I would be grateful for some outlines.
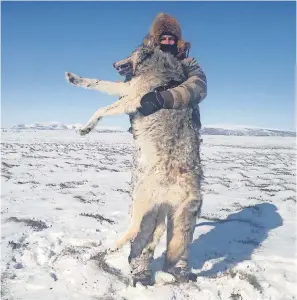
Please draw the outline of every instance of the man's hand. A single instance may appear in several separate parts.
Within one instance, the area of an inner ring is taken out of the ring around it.
[[[174,101],[172,95],[169,91],[165,91],[157,92],[159,91],[155,91],[146,94],[142,97],[140,102],[141,106],[138,110],[142,115],[147,116],[152,114],[158,111],[163,108],[166,109],[172,109],[173,107]]]
[[[148,116],[158,111],[164,107],[164,100],[160,93],[156,91],[155,92],[151,92],[146,94],[142,97],[140,102],[141,106],[138,110],[143,116]]]

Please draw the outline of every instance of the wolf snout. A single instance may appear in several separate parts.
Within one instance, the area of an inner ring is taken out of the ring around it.
[[[133,67],[132,69],[132,65],[131,63],[127,63],[123,64],[114,63],[114,67],[120,75],[125,76],[128,74],[134,72],[132,71]]]

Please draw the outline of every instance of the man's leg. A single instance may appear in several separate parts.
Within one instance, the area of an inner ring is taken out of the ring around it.
[[[153,258],[154,252],[155,247],[153,242],[156,239],[153,238],[158,238],[155,233],[159,236],[159,230],[155,230],[160,228],[158,222],[158,210],[159,209],[155,208],[150,211],[146,213],[141,222],[140,229],[138,233],[131,243],[131,249],[128,261],[130,265],[133,284],[134,287],[138,281],[139,282],[145,285],[151,285],[153,282],[152,277],[151,266],[151,262]]]
[[[181,203],[181,205],[177,207],[172,209],[172,212],[168,214],[167,231],[167,249],[164,267],[164,271],[168,272],[172,274],[176,277],[177,281],[184,282],[192,279],[190,269],[188,265],[188,255],[189,247],[192,241],[197,217],[200,213],[202,201],[201,199],[195,199],[185,203]]]

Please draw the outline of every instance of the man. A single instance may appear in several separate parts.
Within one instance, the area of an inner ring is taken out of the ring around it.
[[[168,52],[177,57],[182,63],[187,76],[187,80],[178,86],[174,83],[170,86],[160,88],[156,91],[148,93],[142,97],[138,112],[144,116],[148,116],[156,112],[161,109],[182,109],[188,107],[193,108],[192,121],[195,129],[198,135],[201,127],[200,117],[198,104],[206,97],[207,91],[207,85],[206,76],[194,58],[189,58],[188,55],[190,44],[183,41],[180,26],[174,17],[160,12],[153,21],[149,34],[144,39],[143,44],[150,47],[157,47],[163,51]],[[129,260],[133,276],[138,281],[145,284],[150,282],[150,271],[148,266],[153,257],[153,252],[144,254],[134,263]],[[179,281],[186,281],[190,279],[188,264],[188,250],[177,264],[175,268],[170,271]],[[139,148],[133,154],[132,190],[137,178],[142,172],[139,168],[137,159]],[[130,80],[132,73],[132,65],[118,67],[119,74],[126,76],[126,81]],[[137,113],[130,115],[131,128],[128,130],[133,133],[133,119],[137,117]],[[136,269],[139,269],[139,265],[141,266],[139,274],[134,273]]]
[[[161,109],[182,109],[186,107],[193,107],[193,112],[192,117],[194,126],[198,133],[201,128],[200,115],[198,104],[203,100],[204,100],[207,94],[207,82],[205,74],[195,59],[187,57],[190,47],[190,43],[184,42],[182,38],[181,29],[176,19],[168,14],[161,13],[156,16],[153,22],[149,33],[144,39],[143,44],[153,47],[157,47],[166,52],[170,52],[180,60],[181,60],[188,78],[185,82],[175,87],[173,87],[163,91],[157,91],[149,93],[143,96],[141,100],[141,106],[138,110],[142,115],[147,116]],[[124,68],[119,67],[118,70],[121,75],[125,75],[127,81],[131,77],[132,71],[132,66],[124,66]],[[130,116],[131,125],[133,120],[133,116]]]

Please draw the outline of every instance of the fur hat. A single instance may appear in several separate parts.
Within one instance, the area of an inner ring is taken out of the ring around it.
[[[182,38],[181,29],[179,24],[177,20],[172,16],[168,14],[164,13],[159,13],[154,19],[150,29],[150,35],[152,35],[156,42],[159,41],[160,36],[163,34],[170,34],[174,35],[177,39],[177,40],[181,40]]]
[[[179,52],[184,52],[188,50],[189,50],[190,45],[191,44],[183,41],[180,24],[178,22],[174,17],[166,13],[159,13],[154,19],[150,29],[149,34],[145,37],[144,42],[145,45],[149,45],[154,44],[152,45],[156,46],[160,45],[160,36],[163,34],[170,34],[176,37],[177,41],[177,44]]]

